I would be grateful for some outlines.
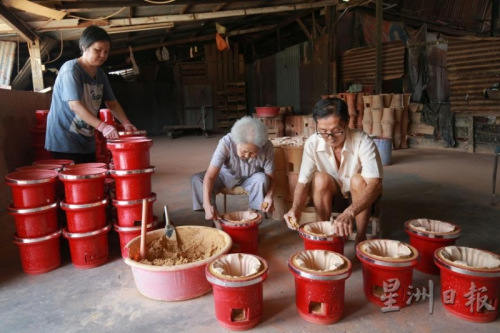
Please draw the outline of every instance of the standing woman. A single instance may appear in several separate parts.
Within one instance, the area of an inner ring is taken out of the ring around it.
[[[102,133],[106,139],[114,139],[119,137],[117,130],[114,126],[107,124],[99,119],[99,111],[103,100],[114,116],[124,127],[126,131],[133,131],[138,130],[129,121],[123,109],[115,97],[105,72],[100,67],[107,59],[109,54],[111,39],[105,30],[96,26],[90,26],[84,30],[80,38],[79,45],[82,54],[79,58],[67,61],[60,69],[54,85],[52,100],[47,122],[45,149],[52,152],[55,159],[70,159],[78,163],[91,162],[95,161],[95,145],[94,128]]]

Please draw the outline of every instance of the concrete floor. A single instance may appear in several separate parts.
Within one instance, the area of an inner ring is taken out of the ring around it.
[[[79,270],[72,266],[67,245],[62,246],[62,265],[55,270],[41,275],[30,276],[22,272],[17,246],[10,240],[15,228],[13,218],[2,209],[0,213],[0,332],[109,332],[146,330],[150,332],[226,332],[215,319],[212,293],[190,300],[178,302],[160,302],[143,297],[136,289],[130,268],[123,261],[119,253],[118,237],[114,232],[110,234],[110,256],[108,264],[89,270]],[[409,219],[424,217],[452,222],[462,227],[462,235],[456,245],[475,247],[500,253],[499,231],[500,203],[495,207],[490,205],[493,157],[489,155],[458,153],[451,151],[407,149],[393,152],[392,165],[385,167],[384,192],[382,202],[383,214],[382,237],[409,242],[402,224]],[[354,263],[352,275],[346,280],[345,307],[342,320],[330,326],[313,325],[299,317],[295,305],[294,280],[286,265],[290,255],[302,249],[303,243],[297,233],[287,229],[283,222],[267,219],[260,227],[259,255],[268,261],[270,268],[269,278],[264,282],[264,313],[261,323],[252,330],[258,332],[324,332],[331,331],[354,332],[500,332],[500,319],[484,324],[471,323],[446,313],[439,298],[440,286],[439,276],[433,276],[414,271],[413,287],[427,287],[429,279],[435,283],[433,313],[429,314],[429,301],[415,303],[397,312],[383,313],[380,308],[368,302],[364,296],[361,263]],[[220,136],[205,137],[186,135],[173,140],[155,136],[151,154],[152,164],[157,167],[152,182],[158,199],[154,207],[155,214],[160,216],[164,203],[169,205],[171,219],[178,225],[208,225],[202,213],[191,211],[189,175],[206,168]],[[229,197],[229,211],[246,209],[246,197]],[[354,242],[346,242],[345,253],[348,258],[354,258]]]

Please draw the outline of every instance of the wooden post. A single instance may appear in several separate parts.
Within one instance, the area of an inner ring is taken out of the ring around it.
[[[35,43],[27,42],[27,44],[29,49],[31,66],[32,74],[33,87],[33,91],[40,91],[44,89],[43,76],[43,68],[40,49],[40,41],[37,37],[34,42]]]
[[[383,6],[383,0],[377,0],[376,3],[376,60],[375,83],[375,94],[382,94],[382,34]]]

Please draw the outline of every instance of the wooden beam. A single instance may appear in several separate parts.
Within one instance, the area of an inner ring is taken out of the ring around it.
[[[298,4],[251,8],[234,10],[229,10],[214,12],[193,13],[177,15],[166,15],[142,17],[132,19],[132,26],[128,18],[109,19],[109,27],[132,27],[136,25],[146,25],[151,24],[183,22],[202,21],[221,18],[232,17],[245,17],[251,15],[273,14],[279,12],[296,12],[310,9],[313,10],[322,7],[331,6],[336,4],[339,0],[325,0],[323,1],[302,3]],[[58,21],[33,21],[28,24],[38,31],[43,32],[71,29],[79,29],[79,19],[69,18]],[[1,32],[7,33],[10,31],[0,31]]]
[[[295,20],[306,36],[310,41],[313,41],[313,37],[312,36],[309,32],[307,28],[300,19],[301,18],[296,18]]]
[[[160,48],[164,46],[180,45],[199,42],[211,40],[213,39],[215,42],[215,35],[207,35],[198,37],[179,40],[170,41],[162,43],[157,43],[145,45],[134,47],[134,51],[140,51],[144,50]],[[272,30],[276,29],[276,25],[270,25],[266,26],[255,28],[240,30],[234,30],[226,34],[228,36],[233,36],[258,32],[266,30]],[[113,50],[108,54],[113,55],[121,54],[129,52],[128,48],[123,48],[125,49]]]
[[[12,30],[12,32],[18,33],[26,42],[34,43],[38,38],[38,37],[33,31],[23,24],[23,22],[19,20],[19,18],[12,13],[1,1],[0,4],[0,16],[5,22]]]
[[[26,0],[3,0],[4,4],[10,7],[30,13],[45,17],[56,20],[61,20],[66,16],[66,12],[61,11],[52,9]]]

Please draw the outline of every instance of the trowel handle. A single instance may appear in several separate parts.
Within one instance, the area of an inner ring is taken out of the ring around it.
[[[147,216],[148,200],[149,199],[145,198],[142,203],[142,214],[141,229],[140,250],[141,259],[145,259],[146,257],[146,242],[147,222]]]
[[[169,226],[170,222],[168,214],[167,205],[165,205],[164,208],[165,222],[167,226],[168,224]]]

